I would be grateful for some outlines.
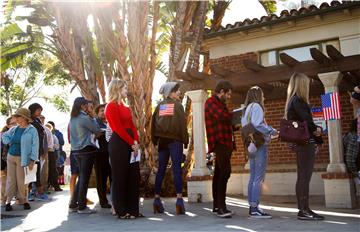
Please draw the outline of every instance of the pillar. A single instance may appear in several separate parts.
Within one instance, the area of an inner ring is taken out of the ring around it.
[[[343,158],[343,150],[342,137],[341,120],[331,120],[327,122],[328,131],[329,147],[330,162],[327,167],[327,173],[323,174],[322,177],[324,181],[325,199],[326,207],[335,208],[353,208],[355,205],[355,192],[353,186],[353,181],[350,175],[347,173]],[[342,79],[342,74],[337,71],[335,72],[331,72],[318,74],[319,78],[323,84],[325,89],[325,93],[332,92],[339,92],[339,85]]]
[[[188,194],[189,202],[203,202],[212,201],[212,178],[210,174],[209,170],[206,165],[205,128],[205,119],[204,106],[208,96],[206,92],[202,90],[196,90],[185,93],[191,99],[192,103],[193,127],[194,150],[194,154],[195,162],[190,177],[188,177]]]

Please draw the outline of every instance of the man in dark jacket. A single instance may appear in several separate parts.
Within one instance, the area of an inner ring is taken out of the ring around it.
[[[226,105],[226,100],[231,98],[232,90],[232,86],[230,82],[221,79],[218,83],[215,89],[215,94],[206,101],[205,106],[205,115],[208,149],[208,153],[214,152],[216,156],[215,161],[215,167],[212,186],[213,194],[213,212],[217,214],[219,217],[226,218],[231,218],[232,212],[226,208],[225,200],[227,183],[231,173],[231,165],[230,160],[233,148],[234,148],[232,121],[232,113],[229,112]]]
[[[111,170],[109,161],[108,144],[105,137],[105,133],[100,136],[97,139],[99,146],[99,151],[96,155],[95,160],[95,168],[97,184],[97,190],[101,207],[104,208],[111,208],[111,206],[108,202],[106,195],[107,183],[108,177],[111,184]],[[100,128],[105,132],[107,125],[107,123],[104,112],[105,108],[105,104],[101,104],[95,108],[95,112],[97,116],[96,120]]]
[[[41,105],[38,103],[33,103],[28,107],[29,111],[30,109],[31,117],[33,120],[31,123],[36,129],[38,133],[39,141],[39,151],[38,156],[39,160],[42,160],[46,158],[44,157],[47,153],[45,151],[45,147],[47,150],[47,144],[44,144],[44,142],[47,143],[45,131],[40,120],[40,117],[43,109]],[[35,196],[36,199],[41,201],[44,200],[49,200],[48,196],[44,193],[44,186],[42,186],[40,181],[41,179],[41,165],[39,164],[37,165],[36,182],[36,190],[37,192]],[[29,197],[33,197],[31,193]]]
[[[158,145],[159,159],[159,168],[156,176],[155,185],[155,191],[154,210],[159,213],[163,213],[164,209],[160,199],[161,187],[169,158],[171,156],[175,187],[177,195],[176,210],[178,214],[184,214],[185,210],[182,195],[182,175],[181,164],[183,153],[183,145],[187,146],[189,141],[184,109],[180,101],[180,97],[179,84],[175,82],[167,82],[160,88],[160,94],[164,94],[164,100],[158,104],[152,117],[151,134],[154,145]]]

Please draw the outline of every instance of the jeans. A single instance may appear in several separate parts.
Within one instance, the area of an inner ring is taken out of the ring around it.
[[[166,148],[159,148],[159,158],[158,163],[159,161],[159,166],[158,171],[156,175],[155,186],[155,194],[160,194],[161,190],[162,181],[163,181],[165,175],[168,162],[169,161],[169,157],[171,157],[173,174],[174,178],[174,182],[177,195],[178,194],[182,194],[182,175],[181,164],[183,153],[183,145],[181,142],[175,141],[176,142],[169,143]]]
[[[251,155],[250,162],[250,176],[248,186],[248,201],[250,206],[253,207],[257,207],[259,203],[260,199],[262,183],[263,183],[265,176],[267,164],[268,150],[268,149],[267,145],[262,145],[252,157]]]
[[[298,210],[309,210],[309,187],[313,171],[315,159],[315,144],[308,144],[306,145],[298,145],[295,149],[297,156],[297,176],[296,189],[296,193],[298,204]]]
[[[79,166],[80,171],[78,180],[73,194],[71,200],[70,205],[73,206],[77,204],[78,204],[78,210],[82,210],[86,208],[86,198],[89,181],[95,159],[96,149],[92,147],[88,146],[83,149],[78,151],[74,151],[74,154]]]
[[[227,182],[230,177],[231,173],[231,164],[230,160],[232,152],[232,150],[224,145],[220,144],[216,144],[214,150],[215,155],[216,153],[215,163],[215,167],[212,185],[213,199],[213,208],[217,208],[225,210],[226,209],[226,205],[225,201],[226,197]]]

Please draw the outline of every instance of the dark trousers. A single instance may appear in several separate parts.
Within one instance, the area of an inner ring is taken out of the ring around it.
[[[221,144],[216,144],[215,146],[214,153],[216,154],[215,163],[215,167],[212,185],[213,201],[213,207],[215,208],[226,209],[226,205],[225,201],[226,197],[226,193],[227,183],[231,173],[231,165],[230,161],[232,150],[227,147]]]
[[[177,195],[182,193],[182,175],[181,164],[183,152],[183,144],[180,142],[175,141],[175,142],[170,143],[164,148],[160,148],[159,146],[159,160],[158,158],[159,166],[158,171],[156,175],[155,186],[155,194],[160,194],[162,182],[166,172],[167,164],[168,166],[169,157],[171,157],[173,173],[174,181],[176,191]]]
[[[97,186],[97,191],[101,207],[102,206],[108,204],[108,201],[106,196],[107,182],[108,177],[111,183],[111,172],[109,160],[109,155],[107,151],[103,151],[105,152],[98,152],[95,157],[95,167]]]
[[[76,159],[79,166],[79,175],[77,183],[75,187],[75,189],[71,199],[70,205],[73,206],[77,204],[78,204],[79,210],[82,210],[86,208],[86,198],[88,187],[89,181],[94,163],[95,159],[95,155],[97,151],[95,147],[88,146],[83,149],[78,151],[73,151],[75,158]]]
[[[58,177],[58,172],[56,167],[57,153],[55,152],[50,152],[49,150],[48,155],[48,180],[49,184],[55,188],[59,188],[59,185],[57,181]]]
[[[140,172],[139,162],[137,162],[130,164],[131,147],[114,132],[111,137],[109,144],[109,152],[112,176],[112,185],[111,189],[112,201],[113,206],[117,215],[122,216],[128,213],[136,217],[139,213],[139,194]]]
[[[315,144],[309,144],[305,145],[298,145],[295,149],[297,156],[297,172],[296,193],[299,210],[309,210],[309,186],[311,178],[313,171],[315,159]]]

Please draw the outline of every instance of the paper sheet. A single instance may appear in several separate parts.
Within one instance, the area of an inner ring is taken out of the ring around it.
[[[28,165],[27,167],[24,167],[25,177],[24,183],[25,185],[30,183],[32,182],[36,182],[36,176],[37,168],[37,164],[34,164],[33,168],[30,172]]]
[[[140,148],[137,153],[136,151],[136,156],[134,150],[132,153],[131,151],[130,164],[137,162],[139,162],[141,158],[141,151]]]

